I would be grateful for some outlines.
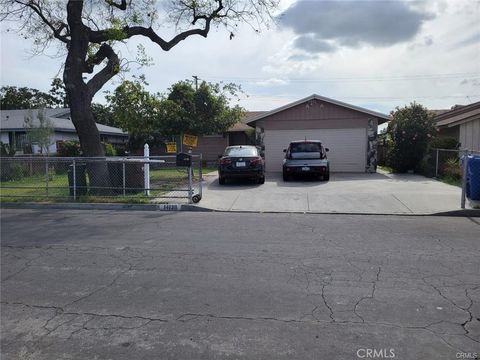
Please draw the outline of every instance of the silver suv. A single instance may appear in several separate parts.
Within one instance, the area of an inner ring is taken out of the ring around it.
[[[330,150],[323,147],[322,142],[318,140],[303,140],[301,141],[295,141],[291,142],[288,148],[284,149],[285,157],[283,161],[283,181],[289,181],[293,176],[300,175],[312,175],[328,182],[330,173],[329,168],[329,164],[326,153]]]

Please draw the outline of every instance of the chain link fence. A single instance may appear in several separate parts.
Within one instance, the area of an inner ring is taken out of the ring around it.
[[[201,155],[192,155],[192,166],[177,166],[175,156],[125,157],[92,158],[80,157],[71,158],[53,157],[0,157],[0,198],[4,201],[42,201],[46,200],[63,201],[111,202],[165,203],[183,201],[191,203],[200,201],[202,196],[202,166]]]

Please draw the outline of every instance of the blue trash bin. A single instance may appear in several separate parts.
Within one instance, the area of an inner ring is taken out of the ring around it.
[[[466,189],[466,195],[468,199],[476,201],[480,201],[480,156],[468,156],[467,174]]]

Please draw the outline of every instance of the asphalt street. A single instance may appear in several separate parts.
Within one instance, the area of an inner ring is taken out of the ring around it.
[[[480,222],[478,218],[406,216],[160,212],[1,209],[1,359],[340,359],[390,358],[399,359],[453,359],[478,357],[480,352]]]

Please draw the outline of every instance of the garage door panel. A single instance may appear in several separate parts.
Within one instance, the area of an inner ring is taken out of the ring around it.
[[[364,172],[366,159],[366,129],[362,128],[354,128],[350,129],[316,129],[294,130],[265,130],[264,142],[265,148],[265,158],[267,171],[282,171],[282,162],[284,155],[283,151],[291,141],[304,139],[315,140],[321,140],[326,148],[329,148],[328,156],[332,172]]]

